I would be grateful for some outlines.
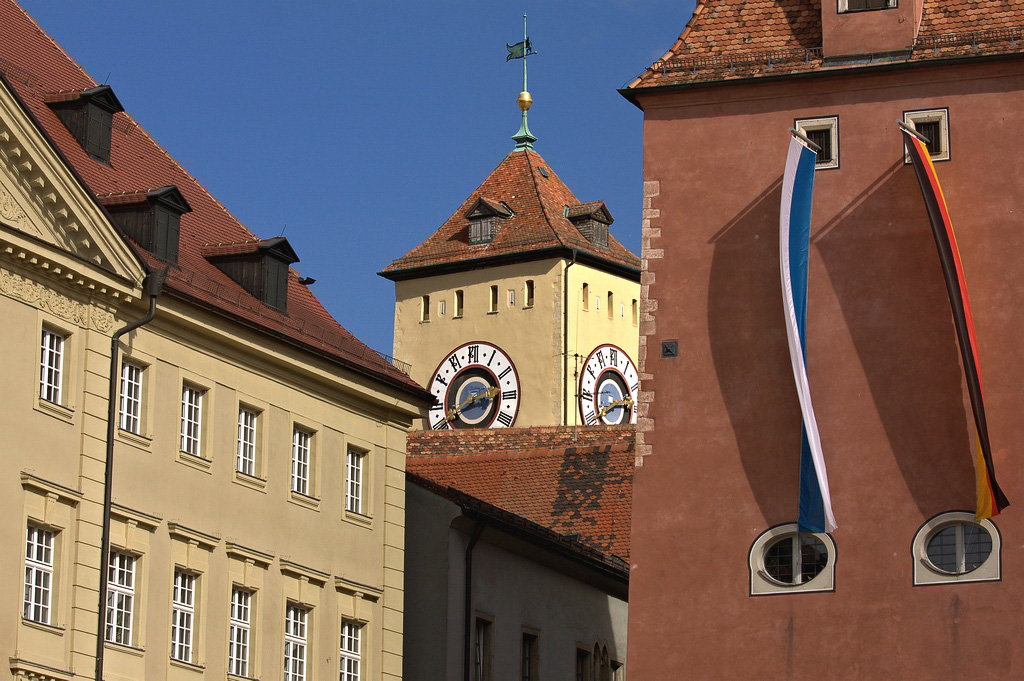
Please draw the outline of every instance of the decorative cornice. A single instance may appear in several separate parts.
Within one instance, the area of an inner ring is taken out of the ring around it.
[[[11,672],[14,679],[29,681],[71,681],[75,678],[73,673],[15,657],[9,657],[9,663]]]
[[[22,471],[20,476],[22,487],[26,489],[33,489],[44,494],[53,494],[61,501],[70,505],[77,505],[82,500],[83,495],[80,491],[52,482],[26,471]]]
[[[190,542],[194,542],[200,547],[206,550],[211,551],[216,547],[220,540],[218,536],[212,535],[189,528],[170,520],[167,525],[170,536]]]
[[[115,322],[113,313],[100,307],[76,301],[43,284],[31,280],[14,272],[0,267],[0,294],[19,300],[40,309],[51,313],[65,321],[83,328],[91,328],[107,334]],[[13,252],[8,248],[4,250],[0,243],[0,255]],[[57,274],[61,273],[60,267],[54,267],[51,271]],[[34,257],[28,260],[33,264],[39,263]],[[68,272],[69,276],[74,277],[74,273]]]

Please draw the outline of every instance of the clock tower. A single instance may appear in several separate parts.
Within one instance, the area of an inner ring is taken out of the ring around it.
[[[518,98],[523,120],[513,150],[426,241],[378,273],[396,283],[396,299],[393,356],[411,365],[411,375],[438,399],[424,427],[434,429],[635,423],[639,378],[637,368],[640,260],[611,236],[612,214],[602,201],[580,202],[536,150],[525,118],[532,101],[525,89]]]

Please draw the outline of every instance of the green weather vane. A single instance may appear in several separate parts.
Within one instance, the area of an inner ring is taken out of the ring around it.
[[[536,54],[527,33],[526,22],[526,14],[524,14],[524,40],[513,45],[506,44],[508,54],[506,61],[513,59],[523,59],[523,89],[518,97],[517,102],[522,113],[522,121],[519,131],[511,138],[516,142],[515,151],[533,150],[533,142],[537,139],[529,130],[527,119],[527,113],[532,103],[532,99],[527,88],[527,62],[526,57]]]

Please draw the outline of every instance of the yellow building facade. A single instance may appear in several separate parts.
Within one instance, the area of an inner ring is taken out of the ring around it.
[[[134,125],[108,89],[89,80],[14,3],[0,1],[0,76],[0,342],[8,365],[0,383],[7,407],[0,413],[0,548],[9,558],[0,571],[0,649],[9,678],[59,680],[95,678],[97,654],[101,652],[105,679],[276,678],[285,668],[287,678],[401,679],[402,673],[405,435],[429,403],[429,396],[403,372],[347,335],[287,267],[289,248],[283,240],[259,241],[230,215],[136,125],[129,134],[106,138],[105,159],[75,136],[73,116],[96,107],[110,115],[115,131]],[[143,282],[165,268],[169,271],[152,321],[120,337],[115,375],[111,376],[111,344],[114,333],[146,315],[151,303]],[[162,245],[144,242],[132,221],[154,216],[153,231],[167,214],[175,227]],[[110,382],[115,394],[110,521],[104,515]],[[236,262],[262,267],[283,286],[254,292]],[[109,531],[109,555],[102,552],[105,522]],[[101,598],[101,571],[106,571],[106,594]]]
[[[639,260],[607,233],[612,217],[602,202],[580,203],[536,151],[522,150],[511,152],[484,182],[427,241],[380,272],[396,284],[394,356],[412,365],[412,377],[428,388],[438,401],[424,425],[436,429],[452,427],[518,427],[636,422],[635,402],[639,379],[635,364],[638,342]],[[496,362],[513,366],[518,385],[509,384]],[[478,345],[477,362],[471,362],[467,348]],[[487,358],[496,350],[498,358],[488,365]]]

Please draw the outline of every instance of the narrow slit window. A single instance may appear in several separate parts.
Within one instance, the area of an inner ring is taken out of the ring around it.
[[[490,285],[489,308],[489,312],[493,313],[498,311],[498,285]]]
[[[533,280],[527,280],[525,283],[525,307],[533,307],[534,305],[535,285]]]
[[[421,298],[421,322],[430,322],[430,295],[423,295]]]
[[[454,317],[462,317],[464,310],[464,290],[456,290],[454,297]]]

